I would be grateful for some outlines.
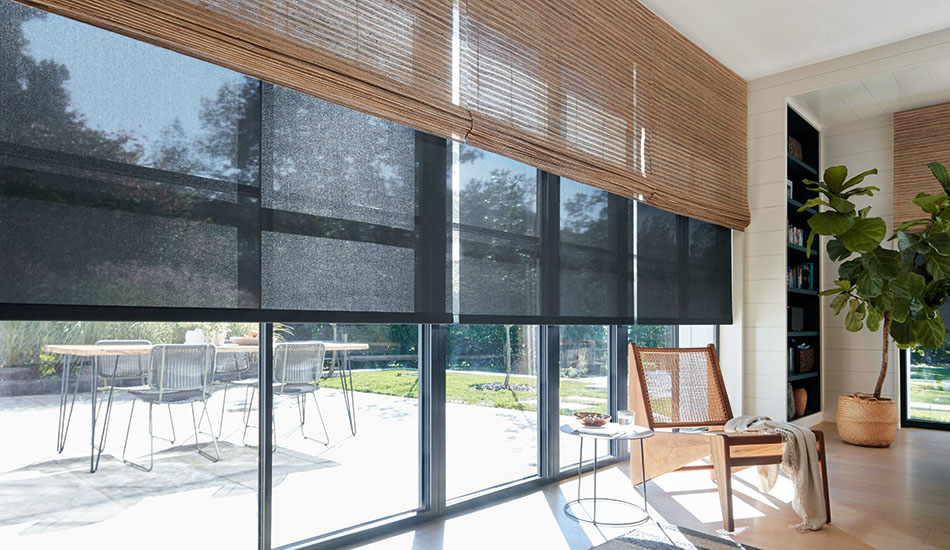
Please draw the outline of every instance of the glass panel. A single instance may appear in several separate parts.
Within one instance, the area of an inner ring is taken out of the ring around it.
[[[5,443],[0,459],[0,548],[174,548],[178,547],[254,549],[257,541],[258,450],[240,444],[246,395],[235,380],[258,377],[257,347],[218,346],[200,342],[247,334],[258,326],[243,323],[73,322],[0,322],[0,437]],[[96,473],[90,473],[90,440],[103,448]],[[202,451],[221,460],[214,462],[196,452],[196,438]],[[148,473],[123,463],[123,459],[148,468]],[[61,392],[65,389],[66,407],[61,418]],[[81,346],[102,343],[95,353]],[[70,373],[67,387],[62,385],[64,372]],[[210,433],[218,435],[216,449]],[[46,349],[47,345],[72,346]],[[153,421],[150,435],[149,410]]]
[[[267,86],[273,92],[264,116],[266,155],[273,162],[265,167],[263,206],[268,208],[413,230],[415,219],[415,132],[411,129],[276,86]]]
[[[419,327],[415,325],[276,324],[274,358],[274,413],[276,448],[273,457],[272,540],[275,547],[415,509],[420,506]],[[248,431],[248,441],[256,440],[257,429]]]
[[[263,287],[262,302],[266,308],[283,309],[355,311],[367,310],[399,312],[413,312],[414,249],[372,243],[268,232],[262,234],[262,267]]]
[[[679,245],[676,215],[637,203],[635,203],[637,256],[636,267],[636,316],[641,323],[651,324],[675,318],[679,315],[682,297],[680,292]]]
[[[264,308],[320,310],[409,312],[415,309],[415,275],[418,240],[416,229],[416,131],[275,86],[265,87],[264,131],[265,159],[262,200],[273,221],[262,239],[262,302]]]
[[[611,200],[607,192],[563,178],[560,181],[560,315],[609,316],[618,316],[626,312],[625,304],[620,303],[619,297],[617,237],[611,238],[611,231],[615,233],[620,220],[610,218]]]
[[[538,314],[540,240],[538,236],[537,169],[466,145],[457,145],[459,152],[458,220],[452,220],[452,229],[458,232],[459,255],[457,268],[459,312],[469,314]],[[453,303],[453,285],[451,279],[448,288],[448,303]],[[453,265],[452,247],[449,247],[449,265]],[[453,209],[449,203],[449,216]]]
[[[908,419],[945,423],[950,423],[950,336],[948,334],[941,349],[912,348],[909,353],[910,359],[906,384],[908,404],[907,411]]]
[[[241,184],[257,185],[259,129],[259,83],[243,76],[88,26],[4,1],[0,6],[0,105],[0,220],[0,256],[5,260],[0,275],[0,302],[25,303],[234,308],[259,306],[259,214],[252,201],[256,189]]]
[[[662,348],[677,347],[678,328],[674,325],[635,325],[628,327],[628,335],[629,341],[643,347],[655,347]]]
[[[446,437],[447,457],[446,492],[450,499],[538,475],[538,390],[539,327],[531,325],[449,325],[448,330],[446,384]]]
[[[0,7],[2,79],[10,85],[3,86],[0,140],[23,147],[20,151],[46,159],[64,159],[53,152],[79,156],[84,165],[94,159],[153,168],[221,180],[257,184],[259,150],[259,82],[234,72],[87,25],[4,1]]]
[[[559,395],[560,423],[572,422],[574,412],[595,412],[609,414],[609,327],[604,325],[572,325],[560,327],[560,341],[559,362],[560,368]],[[579,457],[579,438],[559,431],[560,441],[560,465],[562,469],[577,464]],[[610,456],[609,445],[605,442],[599,442],[597,446],[598,456]],[[593,459],[594,444],[584,445],[583,461]]]

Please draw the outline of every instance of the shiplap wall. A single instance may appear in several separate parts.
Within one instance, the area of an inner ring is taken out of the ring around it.
[[[860,207],[872,206],[871,214],[882,217],[887,224],[889,236],[893,230],[893,116],[889,114],[827,128],[823,131],[824,149],[823,166],[846,165],[851,175],[876,167],[880,174],[865,179],[866,184],[880,187],[881,191],[873,197],[856,197],[852,200]],[[824,402],[828,407],[824,416],[826,420],[833,420],[838,395],[859,392],[872,393],[880,367],[882,350],[882,331],[872,333],[866,330],[854,334],[844,329],[844,315],[836,316],[828,310],[831,298],[827,297],[822,300],[826,313],[823,324],[824,338],[824,359],[823,384]],[[890,366],[883,392],[884,396],[895,397],[898,390],[896,383],[899,369],[898,348],[891,342],[890,351]],[[822,268],[823,288],[830,288],[836,278],[837,265],[824,254]],[[893,243],[884,243],[888,247],[893,248]]]
[[[785,376],[785,226],[786,222],[785,193],[785,111],[788,98],[817,90],[943,59],[950,58],[950,29],[947,29],[820,63],[754,80],[749,83],[748,112],[748,181],[752,222],[747,231],[738,238],[743,263],[737,274],[741,278],[742,310],[736,317],[742,325],[741,349],[743,400],[743,414],[765,414],[777,419],[784,418],[786,407]],[[833,392],[826,377],[831,359],[846,366],[854,363],[859,347],[845,362],[842,358],[853,348],[840,349],[841,353],[828,355],[826,344],[844,345],[826,339],[835,326],[830,324],[823,329],[822,360],[824,392]],[[835,393],[826,393],[822,409],[831,420],[836,402],[826,399]],[[824,419],[811,417],[806,419],[810,424]],[[827,322],[834,322],[829,315],[824,315]],[[849,382],[845,381],[835,387],[843,387]],[[841,381],[845,375],[834,374]]]

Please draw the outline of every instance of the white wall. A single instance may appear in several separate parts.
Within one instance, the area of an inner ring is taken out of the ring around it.
[[[865,184],[880,187],[881,191],[873,197],[855,197],[854,202],[860,207],[872,206],[871,215],[881,216],[887,224],[889,236],[893,230],[893,116],[889,114],[828,128],[823,131],[824,155],[822,166],[846,165],[851,175],[876,167],[880,173],[865,180]],[[838,395],[859,391],[869,393],[873,390],[881,364],[882,348],[882,331],[872,333],[866,330],[854,334],[844,328],[844,315],[836,316],[829,311],[830,296],[823,299],[826,313],[823,324],[824,344],[824,360],[823,381],[824,401],[827,406],[825,419],[833,420]],[[890,367],[882,395],[898,398],[897,378],[899,365],[896,345],[892,342],[890,348]],[[823,288],[830,288],[836,278],[837,266],[824,254],[822,268]],[[893,243],[884,243],[893,249]]]
[[[784,418],[786,408],[785,375],[785,227],[786,103],[789,97],[950,57],[950,28],[870,50],[751,81],[748,94],[748,183],[752,221],[744,236],[742,296],[742,315],[736,315],[742,324],[743,413]],[[822,356],[822,369],[831,359],[838,361],[849,350],[856,350],[859,344],[838,344],[841,335],[835,337],[835,345],[850,345],[835,357]],[[835,374],[840,382],[836,387],[850,387],[852,374]],[[822,410],[827,412],[836,405],[828,402],[826,392]],[[860,360],[848,358],[844,365],[860,364]],[[822,354],[828,353],[823,342]]]

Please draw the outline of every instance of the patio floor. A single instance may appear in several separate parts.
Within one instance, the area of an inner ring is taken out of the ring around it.
[[[257,535],[257,449],[242,445],[244,390],[239,388],[228,391],[220,447],[221,461],[213,463],[195,453],[191,412],[186,404],[171,407],[178,440],[173,444],[156,438],[155,468],[147,474],[120,462],[131,403],[129,396],[117,392],[107,444],[97,473],[89,474],[89,396],[83,394],[77,400],[64,453],[54,452],[59,395],[0,398],[0,436],[4,452],[0,454],[0,548],[129,547],[141,548],[196,547],[255,548]],[[295,398],[278,396],[275,416],[278,438],[273,464],[273,544],[279,546],[418,507],[419,466],[418,447],[419,418],[417,400],[366,393],[356,393],[357,435],[350,434],[342,392],[323,388],[317,394],[330,437],[329,446],[300,436]],[[447,495],[451,498],[533,475],[537,469],[537,413],[457,404],[447,405]],[[147,407],[137,404],[128,443],[130,459],[147,460]],[[311,397],[307,409],[307,435],[324,437]],[[566,436],[561,441],[562,464],[576,461],[577,438]],[[155,433],[163,437],[171,434],[167,409],[155,408]],[[209,405],[216,427],[221,409],[223,392],[216,392]],[[248,431],[248,442],[256,442],[257,430]]]

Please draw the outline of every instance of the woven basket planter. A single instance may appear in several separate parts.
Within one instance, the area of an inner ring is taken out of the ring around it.
[[[886,447],[892,444],[895,438],[898,424],[898,417],[896,401],[890,400],[862,399],[849,395],[843,395],[838,398],[837,415],[837,423],[839,434],[844,442],[856,445],[871,447]]]

